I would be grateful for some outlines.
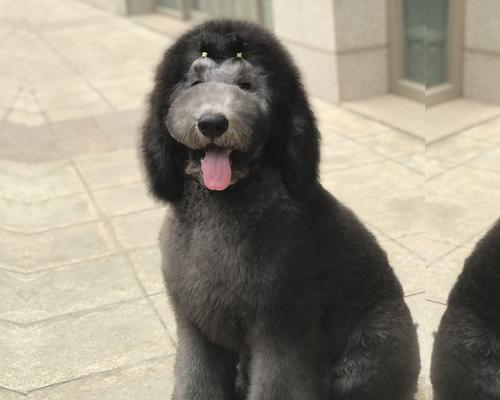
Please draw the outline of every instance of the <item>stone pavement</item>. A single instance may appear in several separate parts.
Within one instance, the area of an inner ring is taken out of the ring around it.
[[[90,400],[167,400],[172,389],[172,368],[176,342],[175,327],[160,275],[157,235],[165,209],[147,195],[137,156],[138,131],[142,119],[144,98],[151,88],[152,71],[170,39],[134,23],[71,0],[36,0],[27,11],[23,2],[0,0],[0,140],[0,400]],[[445,307],[447,294],[475,242],[500,214],[500,115],[489,122],[427,146],[424,141],[329,103],[313,99],[323,136],[321,177],[324,185],[359,215],[384,246],[402,283],[413,314],[418,323],[424,367],[421,398],[430,399],[427,375],[433,332]]]

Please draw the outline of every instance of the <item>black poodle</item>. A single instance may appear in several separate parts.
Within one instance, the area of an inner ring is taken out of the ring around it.
[[[479,242],[471,256],[466,260],[464,269],[453,289],[449,297],[447,309],[443,317],[436,337],[433,354],[431,376],[436,400],[500,400],[500,219],[489,233]]]
[[[175,371],[174,400],[411,400],[414,396],[419,366],[416,332],[399,283],[375,239],[350,211],[324,190],[318,181],[319,133],[296,68],[288,54],[272,34],[251,23],[224,20],[208,22],[196,27],[181,37],[166,53],[157,71],[148,117],[143,130],[143,155],[152,191],[158,198],[171,203],[171,211],[160,236],[166,285],[176,314],[179,342]]]

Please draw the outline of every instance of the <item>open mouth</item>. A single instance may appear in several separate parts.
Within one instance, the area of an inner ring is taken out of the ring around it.
[[[201,158],[201,169],[205,186],[210,190],[221,191],[226,189],[231,183],[232,172],[231,165],[230,156],[232,149],[224,148],[212,144],[204,149],[205,154]]]

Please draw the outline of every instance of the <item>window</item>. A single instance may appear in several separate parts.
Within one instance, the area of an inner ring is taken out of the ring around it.
[[[185,19],[229,18],[244,19],[254,21],[260,23],[268,28],[272,29],[272,0],[158,0],[157,4],[160,11],[179,16]]]
[[[389,0],[390,71],[391,91],[398,94],[415,99],[429,105],[435,104],[459,96],[461,91],[461,54],[462,10],[463,4],[462,0]]]

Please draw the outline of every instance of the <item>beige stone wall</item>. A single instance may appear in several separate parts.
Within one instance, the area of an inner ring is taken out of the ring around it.
[[[464,72],[464,96],[480,100],[500,103],[500,1],[496,0],[466,0],[465,15]]]
[[[305,84],[310,93],[330,101],[336,102],[357,99],[386,93],[388,88],[386,0],[307,0],[273,0],[274,30],[287,46],[303,73]]]

